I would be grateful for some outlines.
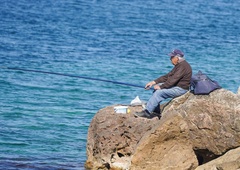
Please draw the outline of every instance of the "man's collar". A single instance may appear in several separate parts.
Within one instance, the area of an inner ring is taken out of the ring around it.
[[[178,63],[182,63],[180,62],[185,61],[185,58],[179,57]]]

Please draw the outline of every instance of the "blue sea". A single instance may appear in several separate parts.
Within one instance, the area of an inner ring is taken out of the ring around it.
[[[147,0],[120,1],[88,0],[1,0],[0,11],[0,169],[25,169],[29,170],[42,169],[71,169],[84,170],[84,164],[86,160],[86,148],[88,128],[93,117],[98,110],[107,106],[115,104],[128,104],[137,96],[146,101],[153,93],[142,88],[71,77],[6,69],[6,67],[13,67],[96,78],[134,84],[143,87],[148,82],[170,71],[173,67],[167,54],[175,48],[181,49],[185,54],[186,60],[192,65],[194,75],[200,70],[212,79],[217,81],[222,87],[236,93],[240,84],[240,1],[232,0],[194,0]]]

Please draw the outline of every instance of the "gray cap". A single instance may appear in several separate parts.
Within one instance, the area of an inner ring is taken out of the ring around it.
[[[167,54],[171,57],[178,56],[180,57],[183,57],[184,55],[184,54],[181,50],[177,49],[174,49],[171,53]]]

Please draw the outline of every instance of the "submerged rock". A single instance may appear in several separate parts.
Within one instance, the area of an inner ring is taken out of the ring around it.
[[[147,119],[138,117],[134,117],[133,113],[137,110],[140,111],[142,107],[130,107],[131,112],[128,114],[115,114],[112,106],[102,109],[95,115],[90,125],[88,133],[87,152],[87,156],[86,167],[92,169],[126,169],[137,170],[144,169],[148,170],[171,169],[176,169],[188,170],[195,169],[199,166],[217,158],[223,155],[228,151],[235,148],[240,147],[240,96],[224,89],[213,91],[210,95],[194,95],[189,92],[184,95],[174,99],[164,106],[161,119],[156,118],[152,119]]]

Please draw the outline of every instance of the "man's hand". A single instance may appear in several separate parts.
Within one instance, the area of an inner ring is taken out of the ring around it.
[[[150,82],[145,85],[145,89],[147,89],[147,90],[151,88],[152,86],[156,84],[156,82],[154,81],[152,81]]]
[[[154,88],[154,90],[160,90],[161,89],[159,85],[155,85]]]

